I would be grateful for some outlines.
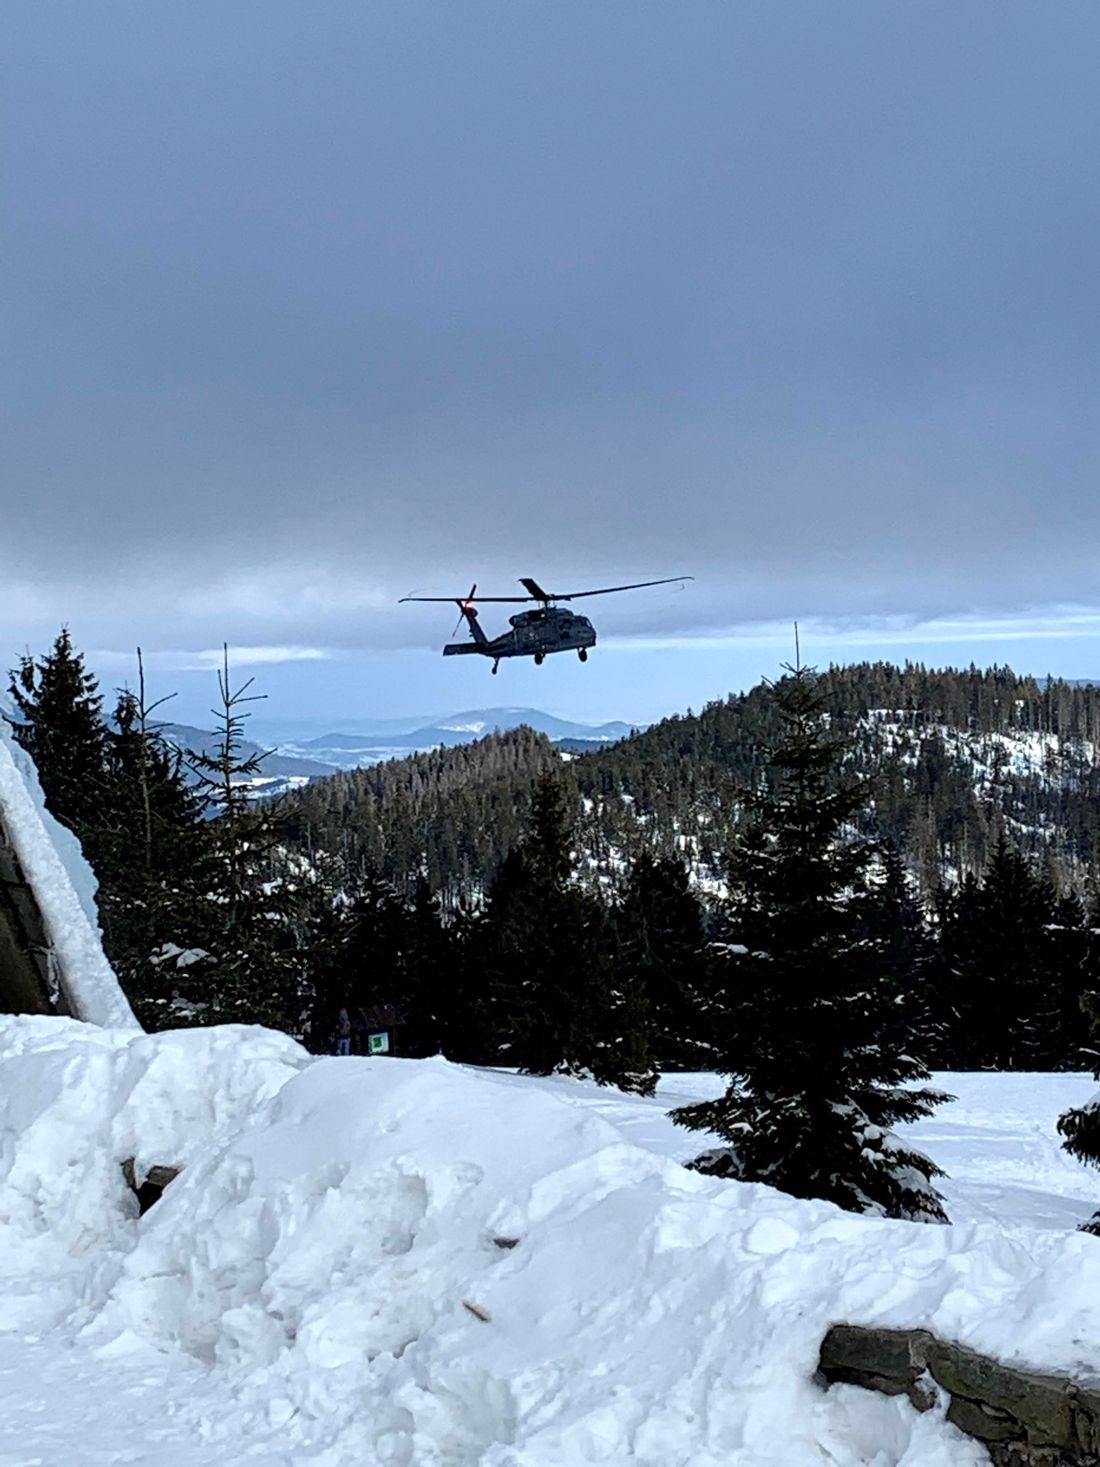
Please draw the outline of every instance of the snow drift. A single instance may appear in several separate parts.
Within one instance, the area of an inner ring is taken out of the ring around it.
[[[834,1321],[926,1326],[989,1353],[1071,1370],[1100,1352],[1100,1328],[1091,1303],[1100,1288],[1100,1245],[1085,1235],[1004,1230],[984,1223],[940,1228],[864,1219],[757,1187],[704,1178],[631,1141],[565,1082],[541,1082],[424,1060],[311,1059],[290,1040],[259,1029],[226,1028],[137,1036],[47,1018],[0,1024],[0,1272],[33,1265],[40,1320],[115,1372],[167,1362],[192,1384],[172,1406],[173,1427],[210,1439],[268,1444],[279,1462],[575,1467],[594,1462],[703,1467],[877,1463],[949,1467],[985,1459],[935,1412],[839,1386],[825,1394],[813,1381],[821,1338]],[[139,1166],[182,1161],[185,1170],[143,1219],[120,1177],[120,1162],[132,1154]]]
[[[299,1046],[283,1035],[244,1026],[174,1031],[154,1036],[95,1027],[69,1019],[11,1015],[0,1020],[0,1219],[11,1231],[68,1261],[132,1247],[137,1201],[123,1177],[122,1162],[132,1158],[138,1181],[156,1164],[186,1165],[220,1137],[240,1129],[254,1109],[309,1060]]]

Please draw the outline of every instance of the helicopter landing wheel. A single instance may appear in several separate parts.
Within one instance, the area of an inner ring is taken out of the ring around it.
[[[588,656],[587,649],[582,648],[578,649],[578,658],[582,663],[588,661]]]
[[[540,653],[534,655],[534,662],[536,666],[542,666],[544,659],[544,654]]]
[[[499,663],[494,661],[491,671],[493,675],[497,675],[499,667]]]

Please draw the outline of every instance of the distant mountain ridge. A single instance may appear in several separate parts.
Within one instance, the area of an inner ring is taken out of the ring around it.
[[[618,720],[590,726],[533,709],[508,707],[464,711],[442,716],[411,729],[400,720],[376,720],[373,731],[325,734],[303,741],[287,741],[272,747],[246,738],[241,744],[242,755],[265,753],[260,772],[252,781],[258,794],[274,795],[318,778],[440,748],[454,748],[477,741],[494,732],[506,733],[527,726],[566,750],[588,750],[607,747],[632,734],[634,726]],[[184,751],[214,752],[220,736],[192,725],[173,723],[159,728],[165,742]]]
[[[634,726],[622,721],[612,721],[597,725],[589,725],[565,719],[531,708],[504,707],[463,711],[445,716],[409,731],[377,734],[330,732],[302,742],[288,742],[281,746],[280,753],[309,762],[321,761],[331,767],[350,769],[441,747],[455,747],[480,739],[493,732],[507,732],[520,727],[530,727],[556,743],[575,743],[590,747],[616,743],[634,731]]]
[[[274,794],[285,788],[338,772],[337,765],[274,750],[268,753],[264,746],[246,739],[241,741],[240,750],[243,757],[264,753],[260,773],[251,782],[265,794]],[[165,743],[184,752],[215,753],[220,740],[219,734],[190,725],[173,723],[159,726],[158,733]]]

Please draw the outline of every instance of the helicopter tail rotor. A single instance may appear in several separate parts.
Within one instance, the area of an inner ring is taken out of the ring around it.
[[[477,614],[472,602],[476,592],[476,582],[471,587],[468,597],[458,601],[460,613],[452,634],[452,640],[458,633],[464,619],[469,621],[471,617],[476,618]]]
[[[466,598],[456,599],[456,604],[459,609],[459,616],[452,638],[457,634],[464,619],[472,638],[472,643],[455,643],[453,640],[444,647],[444,656],[467,652],[481,652],[489,645],[488,638],[478,622],[478,613],[474,602],[476,590],[475,584]]]

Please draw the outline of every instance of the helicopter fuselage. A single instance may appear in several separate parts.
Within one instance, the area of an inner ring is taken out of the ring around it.
[[[467,597],[407,596],[402,601],[444,601],[453,599],[460,613],[455,632],[465,619],[472,641],[460,643],[451,642],[444,646],[443,655],[475,655],[490,658],[494,674],[501,660],[514,657],[532,657],[538,666],[551,653],[575,651],[582,662],[587,660],[588,650],[596,645],[596,633],[590,619],[557,603],[587,597],[635,590],[687,580],[692,577],[677,577],[569,592],[547,592],[533,577],[520,577],[520,583],[528,593],[524,596],[476,596],[476,582]],[[481,627],[477,608],[478,602],[536,602],[537,607],[509,616],[511,631],[490,639]]]
[[[519,613],[508,618],[512,630],[495,638],[479,637],[480,628],[471,609],[463,612],[474,635],[475,641],[449,644],[443,648],[443,655],[480,655],[492,658],[496,662],[505,658],[531,656],[539,664],[547,654],[574,651],[584,654],[597,643],[595,630],[589,618],[563,607],[551,605]]]

